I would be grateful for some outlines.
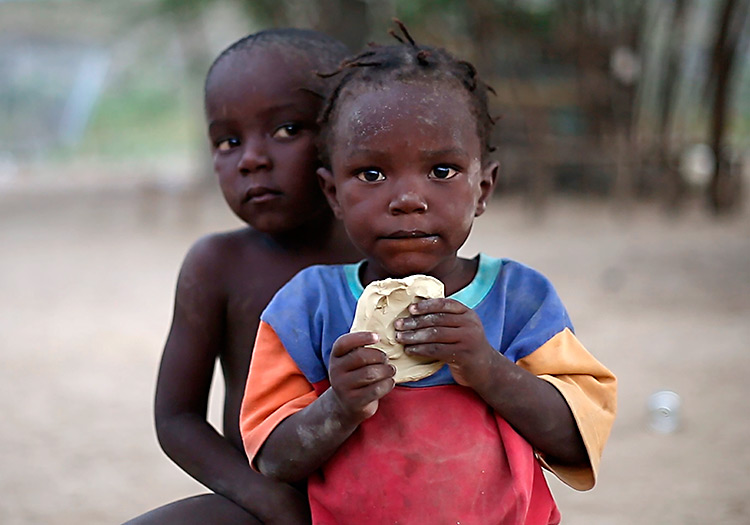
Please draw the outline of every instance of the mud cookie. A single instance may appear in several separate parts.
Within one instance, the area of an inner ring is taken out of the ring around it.
[[[403,345],[396,342],[394,323],[396,319],[409,316],[408,309],[409,305],[423,299],[444,297],[444,285],[439,279],[424,275],[414,275],[401,279],[388,279],[372,282],[365,289],[357,304],[354,320],[350,332],[370,331],[379,334],[379,342],[369,346],[382,350],[389,357],[389,362],[397,368],[394,378],[397,383],[415,381],[433,374],[443,366],[442,362],[416,356],[410,356],[405,353]]]

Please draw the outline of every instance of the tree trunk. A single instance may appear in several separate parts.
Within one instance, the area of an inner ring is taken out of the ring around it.
[[[661,170],[663,179],[666,183],[665,191],[667,202],[671,207],[676,207],[683,196],[684,188],[674,157],[672,135],[671,131],[672,117],[676,104],[676,89],[679,84],[679,75],[685,38],[685,21],[686,4],[685,0],[675,0],[673,8],[664,57],[664,73],[659,94],[659,102],[660,106],[658,163]]]
[[[737,205],[740,193],[738,190],[739,178],[731,172],[729,162],[730,156],[726,150],[725,137],[728,124],[728,110],[731,104],[732,72],[735,61],[738,42],[742,33],[748,2],[741,0],[725,0],[719,20],[713,55],[712,74],[714,81],[714,91],[713,106],[710,125],[710,143],[715,155],[714,172],[709,188],[709,204],[714,212],[721,213],[729,211]]]

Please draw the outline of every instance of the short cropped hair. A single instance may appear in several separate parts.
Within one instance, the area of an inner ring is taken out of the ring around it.
[[[204,86],[204,92],[207,90],[215,68],[228,57],[239,52],[247,52],[256,47],[273,47],[287,49],[309,62],[313,73],[328,72],[338,67],[349,53],[348,47],[336,38],[314,30],[293,28],[273,28],[254,33],[240,39],[221,52],[211,65],[207,73]],[[306,87],[314,92],[319,89],[322,82],[317,82],[320,78],[316,75],[311,75],[311,85]]]

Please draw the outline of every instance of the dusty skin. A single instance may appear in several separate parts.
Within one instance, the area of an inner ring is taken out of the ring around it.
[[[53,190],[46,188],[0,188],[0,353],[0,412],[4,416],[0,438],[0,523],[7,525],[35,523],[60,524],[119,523],[147,509],[201,491],[199,486],[173,465],[158,448],[152,422],[152,404],[158,361],[170,322],[174,287],[180,263],[190,244],[201,234],[238,225],[216,194],[190,200],[176,195],[148,195],[129,189]],[[746,417],[750,385],[750,213],[715,222],[698,210],[687,210],[677,219],[650,205],[619,212],[614,205],[567,201],[552,202],[541,217],[532,217],[520,199],[494,198],[462,253],[471,256],[479,249],[495,256],[509,256],[535,267],[550,277],[568,307],[582,343],[619,376],[619,415],[603,459],[599,483],[591,493],[576,493],[554,480],[550,483],[567,525],[736,524],[750,523],[750,446],[750,418]],[[660,389],[673,389],[683,397],[683,425],[675,434],[659,435],[648,431],[645,406],[649,394]],[[216,402],[211,407],[212,421],[218,421]]]

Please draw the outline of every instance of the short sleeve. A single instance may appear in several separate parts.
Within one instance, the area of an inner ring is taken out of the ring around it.
[[[245,451],[252,467],[257,469],[253,461],[261,447],[271,433],[283,420],[312,403],[317,397],[312,385],[290,357],[273,328],[265,322],[261,322],[257,336],[240,413],[240,427]]]
[[[495,299],[490,298],[477,309],[479,316],[486,320],[485,333],[496,333],[498,348],[511,361],[516,362],[535,351],[557,334],[566,329],[574,330],[566,309],[553,285],[544,275],[533,269],[514,261],[506,261],[496,284],[497,289],[492,295]],[[493,331],[494,323],[501,323],[499,328]]]
[[[581,435],[588,454],[589,464],[584,467],[573,467],[550,463],[540,456],[542,463],[566,484],[578,490],[588,490],[594,486],[604,446],[609,436],[616,413],[616,377],[588,352],[569,329],[564,329],[532,353],[518,361],[518,365],[550,383],[558,389],[568,403]]]

